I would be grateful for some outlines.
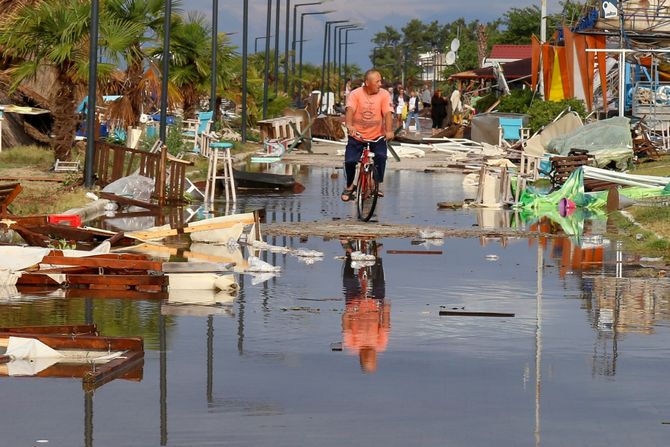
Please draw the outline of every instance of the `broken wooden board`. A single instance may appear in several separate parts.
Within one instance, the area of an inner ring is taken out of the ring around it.
[[[155,239],[161,239],[170,236],[175,236],[179,234],[187,234],[204,231],[230,228],[240,224],[249,224],[254,225],[257,220],[254,213],[244,213],[207,219],[191,223],[186,227],[179,229],[166,226],[126,233],[127,237],[143,241]]]
[[[440,310],[439,313],[440,316],[462,316],[485,317],[515,317],[514,313],[487,312],[465,311],[458,311]]]

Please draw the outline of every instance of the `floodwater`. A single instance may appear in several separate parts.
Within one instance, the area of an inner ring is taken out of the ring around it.
[[[638,278],[640,269],[626,260],[617,266],[616,241],[602,241],[595,237],[538,240],[514,239],[446,239],[443,245],[414,246],[409,239],[387,239],[368,242],[276,237],[267,242],[322,251],[324,258],[309,265],[292,255],[264,254],[264,260],[282,267],[281,274],[265,281],[246,275],[239,276],[240,292],[233,302],[217,306],[190,306],[188,313],[168,302],[114,299],[61,298],[35,294],[9,297],[0,303],[0,325],[97,323],[103,335],[143,335],[146,351],[141,380],[115,380],[85,394],[80,379],[2,377],[0,385],[3,401],[1,446],[159,446],[339,446],[345,445],[394,446],[557,446],[666,446],[670,435],[667,376],[670,340],[670,284],[666,278]],[[379,215],[381,221],[435,224],[450,226],[488,225],[488,217],[468,210],[436,211],[435,202],[463,198],[459,177],[417,173],[390,173]],[[314,220],[345,216],[351,206],[338,200],[342,179],[330,179],[331,170],[309,169],[300,174],[307,188],[300,196],[270,194],[241,196],[238,210],[264,205],[270,221]],[[368,266],[349,261],[343,254],[358,248],[377,251],[377,261]],[[513,317],[439,316],[439,310],[512,313]],[[392,254],[393,250],[417,250],[426,254]],[[491,221],[500,222],[510,218],[496,214]],[[598,225],[586,223],[587,232]]]

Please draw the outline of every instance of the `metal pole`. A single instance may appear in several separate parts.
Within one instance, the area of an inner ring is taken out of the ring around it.
[[[216,121],[216,110],[215,112],[217,93],[217,61],[218,39],[218,0],[213,0],[212,21],[212,48],[211,52],[212,56],[211,67],[211,82],[210,105],[210,111],[214,111],[212,119]]]
[[[87,129],[87,142],[85,164],[85,187],[90,189],[93,185],[93,168],[95,153],[95,130],[96,116],[97,74],[98,31],[99,11],[99,0],[92,0],[89,47],[89,67],[88,90]]]
[[[281,13],[280,8],[280,0],[276,0],[276,9],[275,16],[276,14],[275,25],[275,35],[274,58],[274,85],[275,97],[278,93],[279,79],[279,35],[280,17]]]
[[[288,66],[289,52],[289,39],[290,17],[290,0],[286,0],[286,4],[285,8],[286,10],[285,33],[285,49],[284,72],[284,91],[287,95],[289,93],[288,86],[288,72],[289,64]],[[293,35],[295,39],[295,11],[294,14],[294,31]]]
[[[247,104],[247,74],[248,52],[248,4],[249,0],[243,0],[243,32],[242,41],[243,39],[242,48],[242,74],[241,78],[242,86],[241,111],[242,115],[241,130],[241,137],[242,143],[246,143],[247,139],[247,121],[248,117]]]
[[[167,0],[165,3],[164,22],[164,36],[163,41],[162,64],[161,97],[160,117],[159,128],[159,138],[164,144],[166,141],[166,130],[167,116],[168,94],[169,61],[170,57],[170,38],[171,12],[172,0]]]
[[[298,107],[302,107],[302,70],[303,48],[303,35],[304,27],[303,29],[304,20],[304,16],[308,14],[301,14],[300,38],[300,43],[299,66],[298,84],[297,99]]]
[[[318,5],[324,3],[321,1],[316,2],[303,3],[294,5],[293,10],[293,34],[292,38],[291,71],[292,75],[291,88],[291,97],[295,99],[295,77],[296,55],[296,35],[297,13],[297,8],[303,6]],[[321,12],[317,14],[327,13],[325,12]],[[288,26],[287,28],[287,37],[288,35]],[[301,25],[302,23],[302,15],[301,17]],[[287,15],[288,13],[288,7],[287,9]],[[288,17],[287,22],[288,24]]]
[[[268,99],[269,77],[269,40],[271,29],[271,16],[272,0],[268,0],[267,3],[266,26],[266,35],[265,56],[264,79],[263,95],[262,116],[262,120],[267,118]]]
[[[323,52],[322,56],[321,79],[321,87],[320,85],[321,94],[319,99],[319,103],[318,112],[320,115],[322,106],[324,93],[325,72],[324,72],[326,61],[326,51],[328,40],[330,21],[325,22],[324,33]]]

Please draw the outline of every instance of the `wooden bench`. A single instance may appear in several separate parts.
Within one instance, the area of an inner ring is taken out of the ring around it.
[[[63,161],[57,159],[54,165],[54,172],[78,172],[80,168],[80,161]]]

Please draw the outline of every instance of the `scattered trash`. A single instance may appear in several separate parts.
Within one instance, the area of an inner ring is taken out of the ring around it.
[[[437,207],[441,209],[459,209],[463,207],[463,202],[437,202]]]
[[[350,254],[351,261],[375,261],[376,257],[373,255],[369,254],[365,254],[359,251],[355,251]]]
[[[640,260],[640,262],[662,262],[664,258],[660,257],[641,257]]]
[[[443,239],[445,235],[443,231],[426,229],[424,230],[419,230],[418,235],[419,238],[424,239]]]
[[[490,254],[485,256],[485,259],[489,261],[497,261],[499,259],[498,255],[492,254]]]
[[[271,273],[278,272],[282,271],[280,266],[274,266],[264,261],[257,257],[253,256],[249,256],[248,261],[249,265],[247,269],[248,272]]]
[[[306,249],[296,249],[290,253],[298,257],[311,258],[321,258],[325,255],[323,253],[318,251]]]
[[[265,282],[277,276],[275,272],[271,272],[269,273],[256,273],[251,275],[251,284],[253,285],[257,285]]]
[[[250,245],[255,248],[261,250],[267,250],[271,252],[278,253],[288,253],[292,250],[290,248],[281,246],[275,246],[267,243],[263,241],[253,241]]]
[[[375,265],[376,261],[372,260],[367,260],[369,261],[351,261],[351,266],[354,270],[367,267],[371,267]]]
[[[342,351],[343,350],[342,346],[342,342],[336,342],[330,344],[331,351],[338,352]]]
[[[643,239],[644,239],[644,235],[640,233],[638,233],[635,235],[635,239],[639,241]]]
[[[279,309],[282,311],[299,311],[313,313],[319,313],[321,309],[317,308],[313,308],[301,306],[296,306],[288,308],[283,307]]]

